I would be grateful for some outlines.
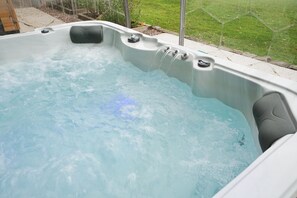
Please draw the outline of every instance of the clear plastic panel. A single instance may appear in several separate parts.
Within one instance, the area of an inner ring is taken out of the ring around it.
[[[297,65],[296,57],[297,53],[297,0],[233,0],[189,0],[187,5],[186,28],[186,34],[204,42],[214,44],[220,47],[224,47],[228,48],[232,51],[246,52],[261,57],[266,57],[266,61],[272,61],[283,66]]]
[[[186,15],[186,35],[192,39],[200,41],[204,43],[213,44],[219,47],[240,53],[245,53],[253,57],[258,56],[260,59],[269,61],[284,66],[292,65],[296,68],[297,62],[296,58],[297,52],[297,0],[200,0],[187,0]],[[162,28],[177,32],[179,27],[179,12],[180,0],[156,0],[154,1],[142,0],[141,21],[156,26],[161,26]]]

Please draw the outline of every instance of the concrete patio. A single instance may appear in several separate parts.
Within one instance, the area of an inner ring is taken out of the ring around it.
[[[206,54],[236,63],[250,68],[259,70],[263,72],[263,74],[267,73],[292,80],[297,81],[297,71],[295,70],[290,69],[271,64],[260,60],[245,56],[234,53],[215,47],[211,46],[201,43],[186,39],[185,40],[185,47],[202,52]],[[179,37],[178,36],[166,33],[164,33],[154,36],[154,37],[170,43],[178,44]]]
[[[46,27],[61,24],[65,23],[64,22],[41,11],[40,10],[33,7],[29,7],[27,8],[21,8],[15,9],[17,17],[19,22],[20,28],[20,32],[22,33],[27,32],[34,31],[34,29],[42,27]]]
[[[233,62],[250,68],[259,70],[263,72],[263,75],[268,74],[285,78],[292,80],[297,81],[297,71],[295,70],[289,69],[275,65],[262,61],[249,57],[230,52],[216,47],[193,41],[186,39],[185,42],[185,46],[193,50],[199,51],[206,54]],[[49,15],[33,7],[25,8],[16,9],[17,16],[20,24],[21,32],[27,32],[32,31],[36,28],[45,27],[56,25],[64,23],[64,22]],[[166,33],[153,36],[170,44],[178,44],[178,36]]]

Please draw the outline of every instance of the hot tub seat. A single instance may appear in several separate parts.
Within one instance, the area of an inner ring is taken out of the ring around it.
[[[255,103],[253,107],[253,112],[255,120],[256,121],[259,133],[259,141],[263,152],[269,148],[275,141],[284,136],[288,134],[294,134],[297,128],[296,126],[296,122],[283,96],[276,92],[272,92],[265,95],[257,101]]]
[[[72,42],[75,43],[79,44],[88,43],[101,43],[103,40],[103,27],[101,26],[95,25],[97,26],[72,26],[70,30],[70,37]]]

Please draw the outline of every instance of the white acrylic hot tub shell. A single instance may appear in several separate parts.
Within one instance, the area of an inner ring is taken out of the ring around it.
[[[284,137],[263,154],[244,171],[224,188],[216,194],[216,198],[222,197],[231,198],[235,197],[272,198],[283,198],[288,197],[297,198],[297,173],[296,169],[297,165],[297,158],[296,160],[297,152],[296,146],[297,140],[297,135],[289,135]]]
[[[161,48],[169,45],[154,38],[146,36],[121,26],[106,22],[90,21],[92,22],[81,22],[61,25],[52,27],[52,31],[46,34],[42,34],[38,28],[34,32],[0,37],[0,63],[8,62],[22,59],[29,56],[44,56],[57,50],[60,45],[73,45],[69,37],[69,30],[72,25],[102,25],[104,28],[104,41],[101,45],[109,45],[114,46],[120,50],[125,60],[130,61],[145,71],[156,69],[154,65],[161,65],[161,69],[166,70],[166,65],[171,64],[172,68],[168,74],[186,83],[192,87],[193,93],[203,97],[214,97],[219,99],[226,104],[241,111],[245,116],[249,123],[253,132],[254,141],[258,142],[258,131],[252,113],[252,107],[255,101],[261,97],[266,93],[272,91],[276,91],[284,95],[291,109],[293,115],[297,118],[297,83],[235,64],[231,62],[208,56],[204,54],[192,51],[186,48],[178,46],[170,46],[173,50],[178,49],[180,53],[188,52],[189,57],[186,61],[178,60],[172,64],[170,56],[163,58],[161,63],[160,59],[163,54],[159,53]],[[244,171],[215,195],[216,198],[223,197],[229,198],[230,197],[253,197],[266,198],[297,197],[297,134],[285,136],[279,140],[269,149],[259,157]],[[202,58],[213,61],[210,68],[201,68],[197,67],[197,61]],[[133,44],[128,43],[127,40],[131,33],[137,33],[141,38],[141,42]]]

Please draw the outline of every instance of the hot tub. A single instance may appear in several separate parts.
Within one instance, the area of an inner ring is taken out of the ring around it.
[[[254,150],[260,154],[251,164],[223,188],[216,191],[214,197],[297,197],[297,191],[297,140],[296,131],[297,125],[296,121],[297,113],[297,83],[250,69],[179,46],[167,44],[156,39],[112,23],[95,21],[73,23],[35,30],[34,32],[0,37],[0,61],[1,67],[14,67],[14,63],[26,60],[28,66],[31,60],[43,59],[56,53],[61,53],[60,49],[66,46],[76,48],[85,48],[92,49],[101,46],[113,47],[125,61],[130,63],[143,72],[148,73],[160,70],[172,79],[177,80],[188,87],[194,95],[203,98],[214,98],[243,114],[251,130],[251,138],[254,143]],[[108,101],[101,107],[102,111],[113,114],[117,118],[124,119],[123,125],[135,119],[135,111],[130,110],[137,107],[137,101],[125,95],[116,95],[111,99],[117,104],[112,106]],[[1,157],[2,169],[5,170],[5,149],[1,146],[2,153]],[[128,174],[129,185],[138,178],[136,173]],[[77,196],[97,196],[103,194],[87,194],[87,189],[82,189],[82,193]],[[82,159],[90,158],[95,161],[91,156],[83,156],[80,151],[71,157],[76,158],[80,155]],[[65,166],[62,172],[66,174],[73,171],[73,166]],[[133,194],[132,191],[130,195],[124,194],[123,197],[140,196],[149,196],[145,194]],[[6,105],[2,103],[0,115],[4,117]],[[159,195],[149,195],[154,197],[169,196],[170,192]],[[95,56],[107,56],[100,49]],[[55,192],[50,191],[43,196],[56,196]],[[197,193],[189,196],[197,197],[210,196]],[[146,112],[140,111],[141,115],[137,115],[144,118],[148,116]],[[23,196],[20,190],[20,194],[2,194],[8,196]],[[1,192],[8,185],[4,181],[1,185]],[[245,135],[238,141],[239,145],[243,145]],[[72,183],[72,177],[68,177],[67,183]],[[94,88],[90,87],[85,92],[92,92]],[[17,183],[16,180],[11,179],[10,184]],[[9,75],[6,81],[13,81]],[[79,75],[69,72],[69,76]],[[61,71],[52,74],[56,77]],[[8,129],[2,126],[1,131]],[[126,133],[124,138],[131,137]],[[81,53],[89,53],[85,49]],[[4,101],[5,93],[0,101]],[[6,79],[1,79],[5,85]],[[150,127],[144,129],[150,132]],[[217,135],[218,140],[223,138]],[[110,150],[114,145],[109,145]],[[71,123],[75,126],[79,123]],[[43,131],[42,127],[37,130]],[[82,58],[86,54],[81,54]],[[80,188],[76,186],[72,188]]]

